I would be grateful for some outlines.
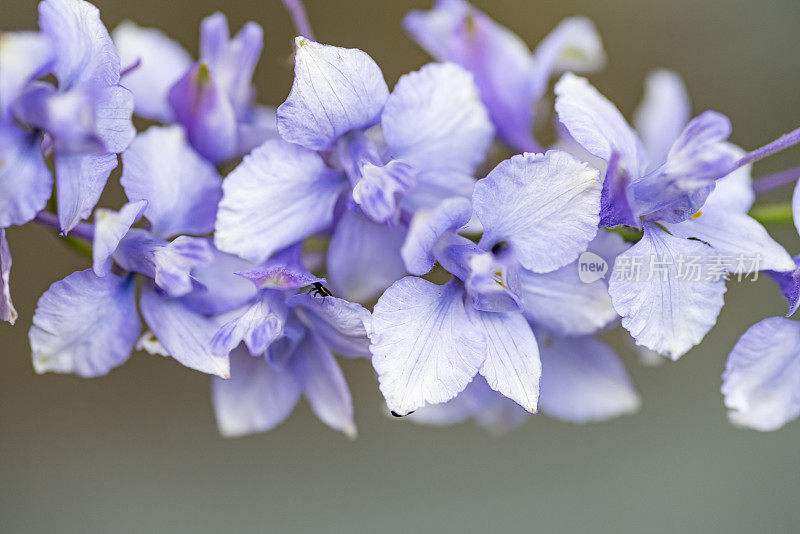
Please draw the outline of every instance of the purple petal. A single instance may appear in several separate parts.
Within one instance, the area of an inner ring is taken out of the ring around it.
[[[285,420],[296,405],[300,394],[300,386],[293,373],[287,366],[273,366],[261,357],[253,357],[242,350],[236,350],[230,354],[231,374],[230,379],[212,378],[212,399],[218,427],[221,434],[226,437],[237,437],[252,433],[270,430]]]
[[[238,117],[242,119],[251,108],[254,94],[251,80],[263,46],[263,31],[260,25],[249,21],[232,40],[230,36],[227,19],[224,14],[217,12],[203,20],[201,25],[200,54],[202,60],[207,63],[220,89],[227,95]]]
[[[124,69],[136,64],[139,65],[124,76],[122,82],[134,95],[136,114],[142,117],[163,122],[171,122],[174,116],[168,102],[168,94],[171,87],[185,74],[192,64],[191,57],[182,46],[157,29],[140,27],[127,19],[117,26],[112,35]]]
[[[500,136],[511,145],[521,150],[535,150],[537,145],[532,136],[533,124],[533,106],[535,86],[533,82],[533,61],[529,50],[523,41],[517,36],[462,0],[439,0],[431,12],[414,11],[407,14],[403,22],[405,29],[413,39],[437,60],[456,63],[472,73],[483,101]]]
[[[671,234],[677,237],[698,239],[712,246],[716,252],[731,259],[731,272],[746,273],[762,270],[785,271],[793,271],[795,267],[794,261],[785,249],[770,237],[765,228],[754,219],[743,213],[736,213],[722,207],[714,207],[706,205],[703,210],[696,213],[692,218],[676,224],[662,224]]]
[[[287,313],[284,296],[277,291],[262,291],[249,308],[241,315],[223,325],[216,333],[211,342],[212,350],[219,355],[228,354],[243,341],[252,356],[264,356],[271,343],[281,336]]]
[[[105,88],[98,89],[96,99],[94,103],[95,123],[96,132],[107,152],[122,153],[130,144],[136,135],[136,131],[131,121],[132,114],[134,109],[134,96],[128,89],[120,86],[113,86]]]
[[[389,93],[380,69],[367,54],[357,49],[346,49],[320,44],[301,37],[296,37],[295,78],[289,97],[278,109],[278,130],[285,140],[313,150],[329,149],[338,137],[351,130],[369,127],[377,123]]]
[[[230,375],[230,371],[228,355],[217,355],[211,349],[211,340],[218,327],[214,321],[192,311],[179,301],[159,295],[152,284],[145,284],[140,301],[141,313],[150,329],[167,352],[183,366],[227,379]]]
[[[373,222],[382,223],[396,220],[399,210],[399,202],[402,197],[416,188],[417,182],[417,172],[414,167],[401,160],[391,160],[385,165],[376,165],[366,161],[361,167],[361,177],[355,185],[352,192],[352,198],[359,206],[364,214],[368,216]]]
[[[114,275],[99,278],[90,270],[76,272],[52,285],[39,300],[29,335],[35,372],[74,373],[86,378],[103,375],[127,360],[139,335],[141,326],[136,310],[134,277],[121,278]]]
[[[787,301],[789,305],[789,309],[786,317],[793,315],[800,306],[800,254],[793,259],[796,267],[794,270],[782,272],[766,271],[778,285],[781,293]]]
[[[313,332],[308,331],[292,355],[291,366],[302,387],[303,392],[316,416],[325,424],[344,433],[349,439],[355,439],[357,432],[353,416],[352,398],[343,374],[332,353]]]
[[[32,32],[5,32],[0,35],[0,119],[5,118],[6,113],[17,99],[28,83],[46,72],[54,59],[54,50],[50,39],[44,34]]]
[[[164,239],[183,234],[207,234],[213,230],[219,201],[221,197],[221,178],[214,167],[195,153],[187,142],[183,130],[178,126],[164,127],[153,127],[138,135],[132,145],[123,155],[123,173],[121,183],[130,201],[147,200],[148,204],[144,212],[145,217],[150,221],[153,234]]]
[[[645,92],[644,97],[634,116],[634,124],[647,151],[652,165],[656,166],[666,161],[667,155],[672,145],[679,136],[689,119],[690,115],[690,107],[689,98],[684,84],[679,75],[671,71],[665,70],[657,70],[648,74],[645,84]]]
[[[635,412],[639,409],[641,401],[628,373],[618,355],[606,344],[592,337],[560,338],[537,333],[540,342],[540,353],[542,365],[542,374],[540,404],[541,410],[549,416],[574,423],[601,421]]]
[[[92,247],[93,271],[97,277],[103,277],[110,273],[112,265],[112,256],[131,227],[139,218],[147,205],[147,201],[143,200],[136,202],[132,202],[125,205],[117,212],[111,210],[99,208],[95,211],[94,220],[94,235]]]
[[[193,291],[182,298],[182,302],[196,312],[206,315],[216,315],[229,312],[245,305],[257,295],[257,289],[248,281],[235,273],[254,267],[249,261],[212,249],[212,262],[197,266],[192,271],[192,277],[195,282]]]
[[[214,164],[222,162],[235,156],[238,146],[238,128],[236,115],[231,103],[210,73],[208,65],[198,61],[170,90],[168,96],[169,103],[176,121],[185,128],[190,143],[199,154]]]
[[[91,4],[83,0],[43,0],[39,5],[39,26],[42,32],[50,37],[57,52],[53,69],[62,90],[87,85],[106,87],[118,84],[120,79],[120,61],[113,43],[106,28],[100,19],[99,10]]]
[[[494,129],[485,108],[480,101],[477,88],[470,73],[454,64],[428,64],[421,69],[401,77],[386,103],[381,122],[390,157],[401,159],[419,170],[447,170],[469,174],[473,172],[476,166],[483,162],[494,135]]]
[[[421,209],[416,212],[409,227],[408,233],[401,249],[401,253],[405,266],[409,273],[420,276],[426,274],[433,268],[435,261],[433,249],[442,234],[451,230],[456,230],[469,222],[472,214],[472,208],[470,202],[464,198],[451,198],[444,201],[438,206],[432,209]]]
[[[485,338],[485,359],[479,373],[485,377],[490,387],[516,402],[530,413],[536,413],[539,394],[539,382],[542,372],[536,340],[528,323],[520,313],[487,313],[468,308],[468,314],[475,328]]]
[[[416,277],[405,277],[388,288],[375,305],[370,333],[372,362],[378,376],[380,387],[390,409],[400,415],[404,415],[424,405],[441,403],[453,398],[466,387],[478,371],[486,358],[486,344],[481,333],[477,331],[468,318],[464,305],[464,293],[460,283],[455,283],[439,286]]]
[[[16,225],[22,225],[32,220],[38,212],[44,209],[52,192],[52,177],[40,150],[41,136],[33,132],[26,132],[13,124],[0,126],[0,228]]]
[[[13,325],[16,321],[18,315],[11,298],[10,289],[10,274],[12,263],[12,257],[6,236],[6,232],[5,228],[0,228],[0,320],[5,321]]]
[[[613,152],[618,152],[621,156],[620,168],[627,172],[632,178],[640,177],[647,167],[647,158],[643,145],[616,107],[583,78],[567,73],[559,81],[555,86],[556,100],[555,106],[559,120],[567,129],[572,137],[590,153],[598,158],[609,161]]]
[[[714,181],[727,174],[737,159],[737,151],[725,142],[731,131],[729,118],[716,112],[708,111],[691,120],[670,150],[665,164],[648,175],[633,181],[631,188],[637,215],[647,215],[648,219],[676,223],[686,220],[701,208],[714,188]]]
[[[294,307],[295,313],[301,317],[310,330],[320,337],[335,353],[346,357],[370,357],[369,340],[367,334],[367,328],[371,321],[371,314],[361,305],[331,296],[317,297],[304,293],[292,296],[287,301],[288,305]]]
[[[57,155],[55,159],[55,166],[59,222],[62,232],[67,233],[81,221],[87,219],[98,201],[112,170],[116,168],[118,163],[116,154],[90,155]]]
[[[762,431],[774,431],[800,415],[800,323],[781,317],[773,317],[761,321],[750,328],[737,342],[727,361],[721,390],[724,396],[729,418],[734,424]]]
[[[376,296],[406,273],[399,251],[405,239],[406,229],[403,225],[392,226],[374,223],[351,210],[345,210],[335,229],[327,254],[328,276],[334,293],[349,300],[363,302]]]
[[[676,360],[699,342],[713,326],[724,302],[723,297],[725,290],[724,265],[720,274],[712,271],[714,250],[702,242],[675,237],[653,225],[645,225],[644,236],[639,242],[617,258],[609,285],[609,291],[614,307],[622,317],[622,324],[631,334],[637,343]],[[694,257],[700,269],[696,272],[687,265]]]
[[[221,250],[261,263],[277,251],[295,243],[329,226],[332,222],[334,206],[346,183],[342,175],[328,168],[318,154],[302,147],[277,140],[270,140],[244,158],[243,162],[228,176],[223,185],[223,198],[219,206],[215,235],[215,245]]]
[[[500,163],[487,177],[476,184],[473,199],[474,209],[485,229],[480,243],[486,250],[503,240],[511,245],[520,263],[526,268],[535,272],[547,272],[567,264],[577,258],[596,234],[599,217],[601,185],[598,171],[560,151],[549,151],[545,154],[527,154],[515,156]]]

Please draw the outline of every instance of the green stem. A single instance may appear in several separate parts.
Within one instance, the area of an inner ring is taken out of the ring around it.
[[[631,243],[636,243],[642,238],[643,232],[632,227],[624,226],[617,226],[608,230],[611,232],[616,233],[622,236],[625,241]]]
[[[749,215],[763,225],[780,225],[785,224],[789,225],[793,223],[792,202],[778,202],[780,203],[763,204],[754,206],[750,211]]]

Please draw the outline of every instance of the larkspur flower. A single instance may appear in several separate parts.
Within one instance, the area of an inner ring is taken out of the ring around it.
[[[375,306],[370,331],[372,361],[378,375],[380,388],[391,411],[403,416],[423,406],[442,403],[456,397],[479,373],[491,387],[533,413],[537,407],[541,369],[536,339],[523,311],[527,293],[532,291],[526,278],[557,269],[574,261],[596,234],[599,209],[600,183],[598,171],[562,152],[552,151],[545,154],[523,154],[502,162],[476,185],[471,201],[485,231],[478,245],[456,233],[470,218],[473,209],[467,199],[450,198],[435,208],[419,211],[412,222],[402,252],[409,273],[424,276],[437,262],[454,277],[443,287],[413,276],[401,279],[385,291]],[[562,293],[555,288],[553,292],[542,291],[534,297],[539,305],[563,310]]]
[[[617,323],[618,317],[611,304],[606,281],[602,278],[585,284],[579,277],[579,261],[548,273],[533,273],[524,271],[522,292],[523,314],[534,331],[542,367],[538,408],[547,416],[574,423],[602,421],[637,411],[640,405],[640,398],[620,358],[607,344],[592,335]],[[490,388],[482,376],[476,376],[465,389],[453,399],[441,404],[423,406],[409,417],[412,421],[429,425],[447,425],[470,419],[493,433],[504,433],[526,422],[526,412],[517,404]],[[587,248],[609,264],[628,247],[619,235],[601,231]]]
[[[186,366],[203,372],[229,376],[229,357],[212,352],[210,343],[217,324],[210,315],[222,313],[243,305],[256,291],[233,273],[250,265],[216,251],[207,238],[182,236],[211,232],[220,195],[221,179],[214,168],[191,149],[180,126],[151,128],[138,136],[123,156],[124,172],[121,182],[130,201],[118,212],[98,208],[93,229],[93,269],[75,273],[52,285],[39,301],[30,334],[33,363],[37,372],[77,373],[82,376],[99,376],[126,362],[139,336],[141,328],[136,309],[136,272],[145,277],[139,306],[146,323],[165,352]],[[151,230],[131,228],[141,215],[147,219]],[[112,273],[113,263],[132,274]]]
[[[521,39],[464,0],[437,0],[432,11],[412,11],[404,18],[404,26],[408,34],[436,60],[453,62],[467,69],[474,75],[482,100],[486,106],[499,135],[505,142],[521,151],[539,151],[539,146],[533,136],[536,120],[535,112],[552,76],[567,71],[587,73],[601,68],[606,61],[600,39],[592,23],[583,17],[566,18],[542,41],[532,53]]]
[[[295,78],[289,98],[278,108],[278,130],[284,140],[271,140],[252,152],[226,180],[214,238],[218,248],[259,263],[286,246],[319,232],[332,231],[326,269],[334,291],[352,300],[364,300],[376,294],[406,273],[398,252],[406,234],[405,222],[419,206],[432,206],[451,196],[469,197],[474,186],[473,169],[482,162],[494,133],[470,74],[453,64],[431,64],[400,78],[391,95],[376,63],[361,50],[332,47],[300,37],[296,39]]]
[[[110,173],[117,165],[117,155],[126,148],[135,134],[131,119],[133,100],[131,93],[120,85],[120,65],[117,53],[96,8],[83,0],[43,0],[39,5],[40,34],[28,33],[4,34],[0,40],[0,146],[3,165],[0,169],[0,185],[3,208],[0,212],[0,227],[27,223],[44,207],[50,195],[52,178],[40,150],[42,131],[45,135],[45,148],[53,150],[59,220],[62,232],[67,233],[81,220],[89,217],[100,196]],[[49,73],[56,77],[57,85],[35,79]]]
[[[300,247],[295,245],[279,253],[265,265],[239,274],[252,281],[259,290],[258,295],[241,309],[230,314],[233,318],[223,324],[212,340],[212,348],[219,354],[231,353],[231,379],[213,378],[212,398],[220,432],[226,436],[236,436],[269,430],[283,421],[290,413],[303,392],[316,416],[326,424],[352,438],[356,436],[351,396],[343,374],[331,351],[346,357],[369,357],[366,327],[370,317],[369,312],[359,305],[333,296],[317,296],[307,293],[295,293],[298,288],[326,281],[310,274],[301,262]]]
[[[556,109],[560,121],[574,140],[607,167],[602,196],[601,225],[608,227],[626,225],[643,229],[643,238],[617,260],[609,289],[615,307],[622,317],[622,325],[630,331],[637,343],[675,360],[699,342],[715,323],[723,302],[725,283],[724,276],[704,276],[699,280],[678,277],[679,258],[697,257],[705,270],[718,257],[747,258],[758,262],[758,268],[780,271],[792,270],[794,264],[786,251],[768,235],[765,229],[747,214],[754,198],[748,166],[742,165],[744,152],[726,142],[730,132],[730,123],[724,115],[708,111],[688,122],[688,101],[681,82],[675,75],[660,71],[649,79],[644,103],[636,115],[641,137],[631,128],[616,108],[584,79],[567,73],[556,85]],[[643,263],[639,276],[619,276],[619,268],[638,259]],[[665,276],[656,274],[653,258],[664,262]],[[727,262],[723,271],[742,272],[744,266]]]
[[[201,25],[200,48],[200,61],[193,62],[190,55],[177,43],[158,30],[150,28],[142,28],[129,21],[123,22],[112,33],[124,65],[132,68],[125,78],[125,84],[134,93],[136,113],[142,117],[167,123],[177,122],[185,128],[190,143],[199,154],[215,164],[243,155],[275,135],[274,110],[254,104],[255,92],[251,80],[263,46],[263,29],[257,24],[249,21],[234,38],[230,36],[227,19],[222,13],[216,13],[204,19]]]

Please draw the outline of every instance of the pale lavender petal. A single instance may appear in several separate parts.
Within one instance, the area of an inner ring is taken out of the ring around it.
[[[27,132],[12,124],[0,126],[0,228],[16,225],[22,225],[32,220],[38,212],[44,209],[52,192],[52,177],[40,149],[41,137],[34,132]]]
[[[221,252],[213,248],[212,260],[207,264],[196,266],[192,271],[192,278],[196,283],[192,292],[182,298],[183,303],[198,313],[206,315],[217,315],[231,311],[243,306],[256,296],[257,290],[250,282],[236,274],[242,271],[253,267],[252,263],[239,257]]]
[[[152,284],[147,283],[143,289],[140,303],[140,307],[143,318],[165,350],[175,359],[186,367],[224,378],[230,377],[230,369],[228,355],[217,355],[211,349],[211,340],[217,329],[216,323],[212,320],[194,312],[188,308],[179,300],[172,299],[159,295]]]
[[[163,247],[158,247],[153,251],[152,260],[154,270],[153,278],[157,286],[163,290],[171,297],[179,297],[188,294],[194,286],[191,274],[194,269],[200,266],[209,264],[213,259],[213,253],[211,244],[207,239],[184,236],[180,236]]]
[[[214,164],[220,163],[237,155],[238,142],[238,126],[235,111],[231,103],[209,71],[209,67],[204,62],[198,62],[176,83],[171,88],[167,97],[176,121],[186,129],[189,142],[199,154]]]
[[[447,170],[471,174],[477,165],[483,162],[494,135],[494,129],[485,108],[481,102],[471,74],[457,65],[433,63],[401,77],[387,101],[381,120],[382,128],[390,157],[402,159],[419,170]]]
[[[39,300],[29,335],[35,372],[75,373],[85,378],[103,375],[127,360],[140,333],[141,325],[136,311],[135,290],[135,281],[133,277],[121,278],[114,275],[99,278],[90,270],[76,272],[52,285]]]
[[[294,311],[302,318],[306,325],[326,343],[328,347],[338,354],[347,357],[370,357],[367,328],[371,321],[371,314],[361,305],[331,296],[319,297],[304,293],[292,296],[287,301],[288,305],[294,307]]]
[[[378,376],[380,387],[390,409],[400,415],[404,415],[424,405],[441,403],[453,398],[466,387],[478,371],[486,358],[486,342],[470,321],[464,306],[464,293],[460,284],[452,282],[441,287],[416,277],[406,277],[392,285],[381,297],[375,305],[370,333],[372,362]]]
[[[135,23],[125,20],[111,33],[118,51],[123,69],[138,65],[125,75],[121,83],[134,94],[136,114],[142,117],[163,122],[173,121],[173,113],[168,101],[169,90],[188,70],[192,63],[191,57],[181,45],[157,29],[139,27]]]
[[[472,73],[481,96],[500,135],[505,141],[521,150],[535,150],[538,146],[533,138],[533,108],[536,86],[533,75],[533,61],[529,49],[520,38],[463,0],[438,0],[431,12],[413,11],[407,14],[403,22],[404,28],[416,42],[438,60],[454,62]]]
[[[408,212],[413,213],[420,208],[434,208],[447,198],[456,197],[471,198],[473,193],[476,181],[474,177],[468,174],[444,170],[436,170],[417,173],[417,188],[403,197],[402,205]]]
[[[606,282],[603,278],[587,283],[582,282],[578,273],[582,263],[576,261],[557,270],[547,273],[536,273],[526,270],[520,271],[521,291],[525,317],[536,325],[557,334],[570,336],[591,334],[607,326],[619,317],[612,305]]]
[[[289,97],[278,109],[278,130],[285,140],[313,150],[329,149],[338,137],[351,130],[369,127],[377,123],[389,93],[381,71],[369,55],[357,49],[348,49],[320,44],[301,37],[296,37],[295,78]]]
[[[61,231],[68,234],[80,221],[88,218],[98,201],[112,170],[116,168],[118,163],[116,154],[90,155],[61,155],[57,154],[55,158],[55,166],[58,212]]]
[[[717,180],[714,189],[709,195],[703,206],[704,210],[712,206],[717,208],[739,213],[747,213],[755,200],[755,195],[751,175],[752,165],[746,165],[737,169],[726,176]],[[731,144],[725,143],[735,159],[739,159],[745,155],[744,150]]]
[[[0,228],[0,320],[8,322],[13,325],[16,321],[18,315],[11,298],[10,287],[10,274],[12,263],[12,257],[6,236],[6,232],[5,228]]]
[[[399,203],[401,198],[415,189],[417,185],[417,173],[416,168],[403,161],[395,159],[384,165],[376,165],[369,162],[363,163],[360,170],[361,177],[352,189],[352,199],[371,220],[378,223],[383,223],[396,220],[399,210]]]
[[[664,162],[672,145],[680,135],[690,116],[690,102],[684,83],[678,74],[667,70],[659,70],[649,73],[646,80],[644,97],[634,116],[634,124],[646,149],[651,163],[654,167]]]
[[[130,202],[144,200],[148,202],[144,215],[151,224],[151,232],[158,237],[167,238],[182,234],[207,234],[213,230],[216,217],[217,205],[221,197],[221,178],[214,167],[195,152],[188,144],[183,129],[179,126],[153,127],[138,135],[128,150],[122,155],[123,167],[122,185]]]
[[[240,256],[260,264],[274,253],[328,227],[332,223],[334,207],[346,184],[344,176],[328,168],[320,156],[314,152],[279,140],[270,140],[247,156],[223,183],[223,196],[216,221],[215,244],[221,250]]]
[[[469,316],[476,330],[485,338],[485,359],[479,372],[485,378],[490,387],[516,402],[530,413],[536,413],[539,394],[539,381],[542,375],[542,369],[536,340],[530,326],[521,313],[496,313],[476,311],[472,308],[467,308]]]
[[[393,226],[375,223],[351,210],[346,210],[338,222],[328,250],[327,259],[328,276],[333,293],[348,300],[363,302],[374,297],[407,273],[399,251],[405,239],[406,233],[405,227],[401,225]]]
[[[617,258],[609,285],[609,290],[614,307],[622,317],[622,324],[631,334],[637,343],[676,360],[699,342],[713,326],[724,303],[725,280],[713,270],[714,249],[702,242],[675,237],[653,225],[645,225],[644,236],[639,242]],[[688,264],[694,259],[699,268],[696,273]]]
[[[555,106],[559,120],[568,130],[571,136],[589,152],[596,157],[609,161],[613,152],[618,152],[621,156],[621,167],[633,178],[641,176],[648,164],[647,156],[641,142],[615,106],[595,89],[586,79],[566,73],[555,86],[556,100]]]
[[[289,366],[273,366],[261,357],[252,357],[243,350],[236,350],[230,354],[231,376],[228,380],[217,377],[212,377],[212,398],[218,429],[224,437],[236,437],[270,430],[285,420],[296,405],[301,391],[300,386]]]
[[[221,355],[228,354],[242,342],[244,342],[252,356],[263,356],[271,343],[281,336],[288,311],[285,302],[285,298],[280,292],[272,291],[262,291],[248,309],[241,315],[223,325],[216,333],[211,342],[211,347],[214,352]]]
[[[127,88],[119,86],[110,87],[97,89],[94,105],[95,125],[95,130],[98,137],[102,142],[107,152],[120,153],[124,151],[134,139],[136,131],[131,121],[134,108],[134,96]]]
[[[774,431],[800,415],[800,323],[781,317],[773,317],[761,321],[750,328],[738,341],[728,358],[723,378],[722,392],[724,396],[729,418],[734,424],[762,431]]]
[[[468,199],[455,197],[446,200],[432,209],[419,209],[415,214],[412,220],[404,243],[401,249],[401,253],[405,266],[409,273],[420,276],[426,274],[433,268],[435,261],[433,253],[434,246],[445,231],[456,230],[469,222],[472,214],[472,208]]]
[[[270,139],[277,139],[280,137],[277,131],[276,112],[275,108],[264,106],[254,106],[244,121],[240,120],[238,127],[238,135],[239,141],[237,153],[242,154],[246,154]]]
[[[50,37],[57,52],[53,69],[61,89],[69,89],[83,85],[106,87],[118,84],[120,79],[120,61],[113,42],[101,20],[98,8],[83,0],[43,0],[39,5],[39,26],[42,32]]]
[[[537,331],[537,336],[540,341],[540,352],[542,367],[540,406],[541,411],[551,417],[575,423],[602,421],[615,417],[636,412],[640,408],[641,401],[628,373],[619,357],[608,345],[593,337],[554,337]]]
[[[54,57],[54,49],[51,41],[46,35],[34,32],[5,32],[0,35],[0,119],[4,118],[7,112],[29,82],[45,73],[52,62]]]
[[[147,201],[142,201],[127,203],[118,211],[99,208],[95,210],[94,219],[94,234],[92,246],[93,272],[100,277],[105,276],[110,273],[112,265],[112,256],[121,242],[132,226],[139,218],[147,205]]]
[[[302,387],[303,392],[316,416],[325,424],[344,433],[349,439],[354,439],[357,433],[353,412],[352,398],[344,376],[332,353],[314,332],[308,331],[292,355],[290,364]]]
[[[487,177],[476,184],[473,199],[474,209],[485,229],[480,243],[486,250],[503,240],[511,245],[520,263],[526,268],[535,272],[547,272],[567,264],[577,258],[595,236],[599,219],[601,184],[598,171],[577,160],[565,152],[549,151],[545,154],[527,154],[515,156],[500,163]]]
[[[766,229],[754,219],[743,213],[739,213],[720,207],[709,206],[696,213],[692,218],[676,224],[664,223],[663,225],[673,236],[697,239],[711,245],[717,253],[728,258],[731,263],[730,272],[749,273],[761,270],[786,271],[793,271],[796,267],[791,257],[783,247],[769,236]]]

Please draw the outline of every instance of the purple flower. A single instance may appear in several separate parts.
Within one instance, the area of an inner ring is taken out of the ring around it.
[[[436,60],[456,63],[472,73],[499,136],[507,143],[521,151],[539,151],[539,146],[533,136],[535,122],[534,111],[538,102],[544,96],[550,77],[563,71],[590,72],[603,66],[605,58],[600,39],[590,20],[579,17],[565,19],[546,37],[532,53],[520,38],[495,22],[482,12],[463,0],[437,0],[432,11],[412,11],[404,18],[404,27],[411,37]]]
[[[475,183],[472,174],[484,157],[494,132],[470,74],[453,64],[431,64],[402,77],[390,95],[379,68],[364,51],[322,45],[298,36],[295,60],[295,79],[289,98],[278,108],[278,129],[284,141],[271,140],[252,152],[226,181],[216,227],[215,242],[218,248],[261,264],[273,253],[315,233],[333,230],[327,263],[332,289],[353,300],[363,300],[375,295],[406,272],[398,252],[406,234],[405,223],[418,207],[431,207],[451,196],[469,196]]]
[[[13,163],[0,171],[0,188],[3,192],[0,227],[28,222],[44,207],[52,187],[52,180],[40,150],[41,131],[46,133],[46,147],[54,152],[59,220],[63,232],[67,233],[81,220],[88,217],[98,200],[110,173],[117,165],[116,155],[125,149],[136,134],[131,122],[133,103],[132,94],[120,85],[120,67],[117,53],[95,7],[82,0],[44,0],[39,5],[40,34],[28,33],[4,34],[0,43],[0,128],[2,159]],[[46,73],[53,73],[59,84],[33,81]],[[30,128],[23,130],[14,123],[14,119]]]
[[[221,355],[231,353],[231,376],[229,380],[214,378],[212,391],[215,411],[220,432],[226,436],[236,436],[269,430],[284,420],[296,404],[301,393],[305,395],[315,413],[323,422],[353,439],[356,435],[351,396],[342,372],[331,351],[347,357],[364,357],[369,355],[366,325],[370,319],[369,312],[359,305],[331,296],[316,297],[307,293],[291,294],[299,287],[307,285],[309,280],[325,281],[311,276],[301,264],[299,247],[295,246],[280,253],[269,264],[269,289],[261,289],[256,297],[218,330],[212,341],[213,350]],[[252,273],[240,273],[250,279],[259,287],[264,287],[260,276],[254,277]],[[246,348],[237,349],[242,342]]]
[[[175,122],[185,127],[190,144],[203,157],[215,164],[243,155],[275,134],[274,111],[268,108],[257,106],[254,101],[255,93],[251,79],[263,47],[263,29],[257,24],[249,21],[234,38],[230,36],[227,19],[222,13],[216,13],[204,19],[201,26],[200,49],[200,60],[194,63],[189,54],[177,43],[156,29],[141,28],[127,20],[116,28],[113,35],[124,64],[132,66],[132,70],[125,78],[125,83],[134,94],[137,115],[166,123]]]
[[[627,225],[643,229],[643,239],[617,259],[609,289],[615,307],[622,317],[622,324],[640,344],[676,360],[698,342],[714,324],[723,302],[725,272],[743,273],[757,261],[757,269],[792,271],[794,264],[784,249],[769,237],[765,229],[746,213],[754,198],[747,166],[731,172],[743,155],[743,151],[725,142],[731,130],[727,117],[708,111],[684,124],[688,114],[688,100],[680,80],[672,73],[658,72],[649,79],[644,103],[636,115],[641,137],[629,126],[617,109],[584,79],[567,73],[556,85],[556,110],[569,135],[594,158],[599,158],[607,166],[602,195],[601,226]],[[680,275],[681,264],[691,258],[697,259],[704,272],[700,280]],[[722,275],[714,277],[705,275],[721,257]],[[621,268],[635,265],[641,267],[636,276],[625,276]]]
[[[125,166],[122,183],[130,202],[118,212],[100,209],[96,211],[93,235],[93,269],[76,273],[53,285],[40,299],[30,334],[33,362],[37,372],[71,372],[86,376],[102,375],[126,361],[140,333],[136,302],[134,274],[119,276],[111,272],[113,263],[132,273],[139,273],[145,277],[139,308],[160,349],[187,367],[224,377],[229,375],[229,357],[212,352],[211,340],[218,325],[210,315],[231,311],[248,301],[256,291],[233,273],[248,267],[249,263],[229,257],[215,250],[208,239],[181,235],[186,233],[203,234],[211,231],[220,194],[221,180],[215,169],[192,150],[180,128],[176,127],[154,127],[138,136],[123,156]],[[147,220],[151,230],[130,227],[143,215]]]
[[[415,277],[405,277],[386,290],[375,306],[370,332],[372,360],[389,409],[402,416],[426,405],[443,403],[457,396],[480,373],[492,389],[515,401],[529,412],[536,412],[541,371],[536,339],[523,311],[532,282],[524,284],[520,280],[557,269],[574,261],[596,234],[599,208],[600,184],[598,172],[563,152],[553,151],[543,154],[524,154],[504,161],[476,185],[472,203],[485,231],[478,245],[454,232],[471,218],[470,202],[454,198],[431,210],[420,210],[412,221],[402,252],[408,271],[419,276],[429,272],[435,260],[455,277],[443,287]],[[545,309],[550,304],[563,311],[561,291],[556,288],[549,294],[544,290],[532,298]]]

